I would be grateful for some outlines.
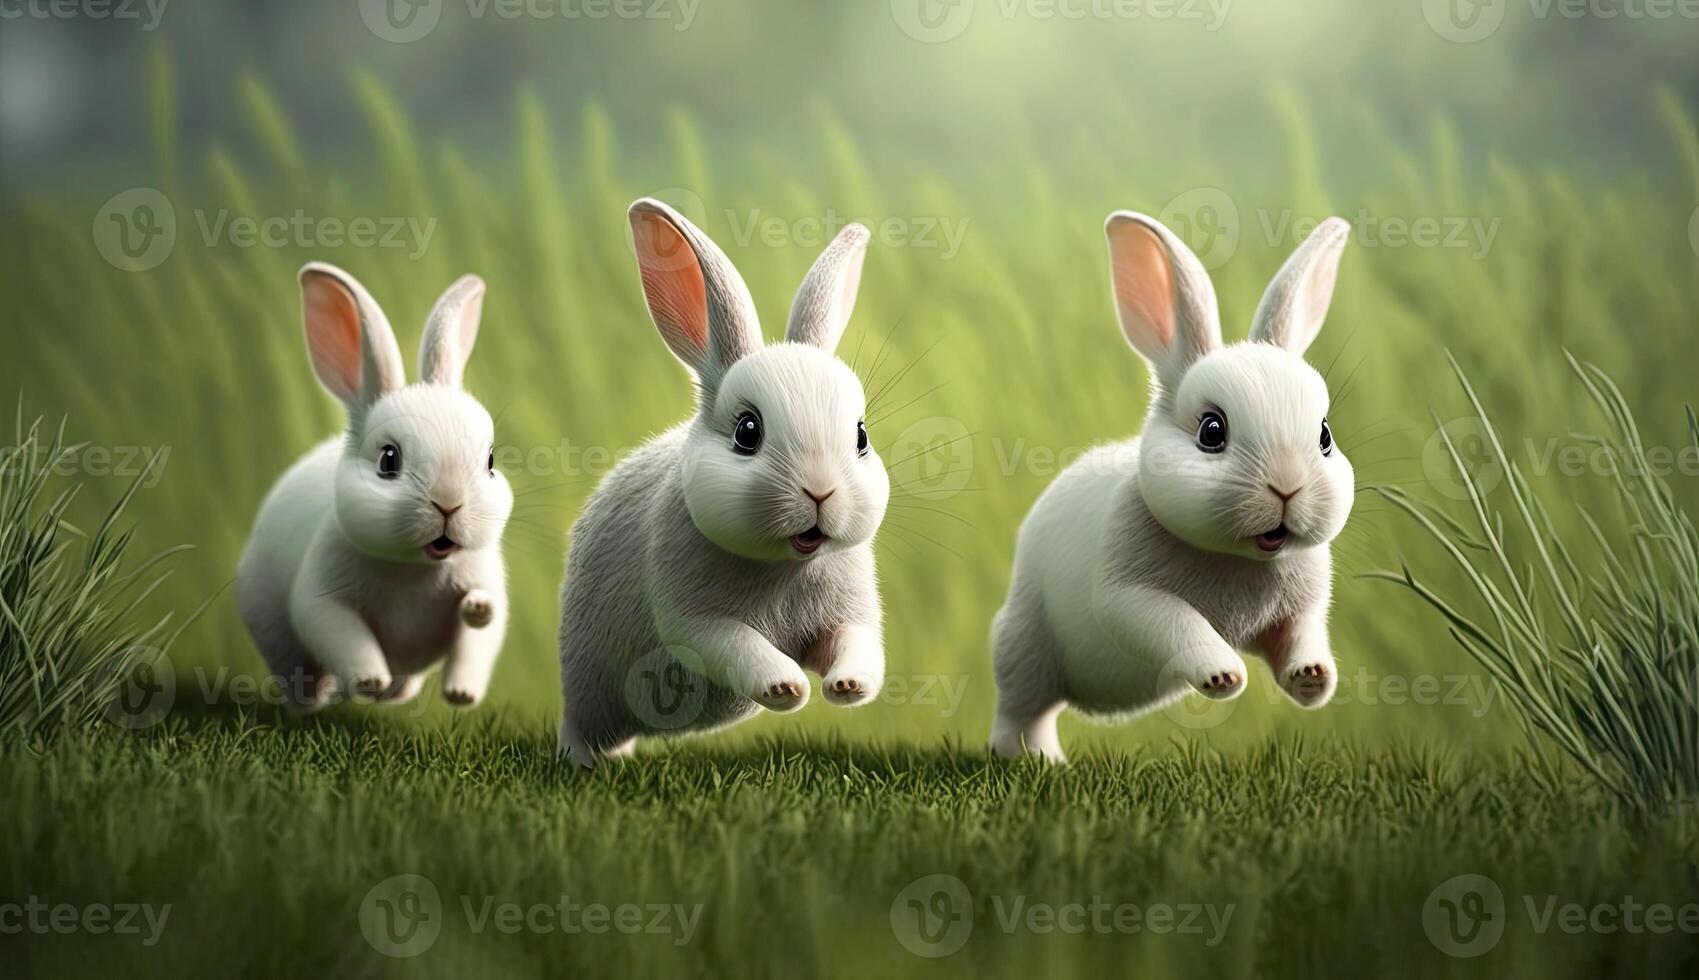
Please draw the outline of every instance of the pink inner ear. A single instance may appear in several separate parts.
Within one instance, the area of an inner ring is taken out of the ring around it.
[[[691,365],[699,365],[705,357],[708,343],[706,286],[697,257],[682,233],[661,215],[641,212],[633,222],[633,235],[645,296],[652,316],[670,347]]]
[[[346,401],[354,401],[362,388],[362,355],[358,307],[352,294],[331,276],[313,271],[303,278],[304,319],[311,361],[319,378],[331,392]]]
[[[1134,221],[1117,222],[1110,232],[1115,295],[1121,308],[1123,328],[1132,344],[1149,357],[1168,351],[1173,340],[1175,325],[1173,281],[1166,247],[1152,230]],[[1135,335],[1135,331],[1148,335]]]

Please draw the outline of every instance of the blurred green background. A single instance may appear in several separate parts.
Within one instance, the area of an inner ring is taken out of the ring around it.
[[[195,544],[155,603],[187,611],[227,585],[257,503],[287,464],[342,423],[304,359],[294,271],[309,258],[333,260],[363,280],[389,312],[410,362],[426,310],[455,275],[477,271],[491,288],[467,386],[498,415],[499,458],[521,497],[506,539],[515,616],[489,704],[522,726],[551,727],[558,708],[554,637],[566,528],[611,461],[690,411],[688,382],[647,321],[625,235],[624,206],[643,193],[670,200],[717,238],[746,276],[772,335],[812,258],[843,220],[863,220],[876,231],[857,311],[843,345],[876,402],[868,423],[898,492],[879,542],[890,676],[880,704],[848,713],[815,701],[797,717],[760,719],[725,737],[739,740],[789,727],[981,745],[994,699],[985,634],[1006,587],[1015,527],[1072,452],[1137,431],[1145,404],[1145,372],[1114,326],[1100,224],[1117,207],[1159,214],[1212,265],[1228,338],[1242,336],[1265,282],[1312,223],[1337,212],[1356,224],[1328,325],[1311,356],[1334,388],[1333,427],[1360,480],[1459,505],[1435,423],[1485,459],[1443,354],[1452,350],[1568,527],[1580,528],[1567,503],[1602,500],[1609,474],[1572,434],[1596,426],[1560,350],[1603,365],[1623,386],[1689,505],[1699,464],[1683,447],[1682,404],[1693,397],[1699,72],[1691,57],[1699,21],[1601,1],[1582,11],[1530,2],[1163,0],[772,0],[461,0],[252,4],[175,1],[117,18],[23,12],[0,23],[0,394],[92,443],[78,470],[90,514],[120,494],[146,454],[161,456],[132,509],[144,545]],[[1334,637],[1343,679],[1335,705],[1311,715],[1287,705],[1259,667],[1244,698],[1109,729],[1065,721],[1068,742],[1261,741],[1274,731],[1490,746],[1516,737],[1485,677],[1409,594],[1355,576],[1407,560],[1445,581],[1449,570],[1404,520],[1363,492],[1339,554]],[[229,677],[261,669],[226,589],[174,650],[179,705],[227,697]]]

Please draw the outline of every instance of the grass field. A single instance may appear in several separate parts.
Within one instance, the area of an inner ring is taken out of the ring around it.
[[[1505,976],[1507,970],[1560,977],[1692,975],[1699,949],[1690,932],[1661,935],[1624,931],[1571,930],[1553,909],[1633,902],[1699,918],[1693,886],[1699,843],[1691,824],[1631,825],[1586,788],[1552,798],[1499,754],[1357,749],[1336,743],[1286,740],[1229,757],[1198,747],[1090,754],[1065,769],[991,763],[960,746],[789,737],[741,746],[682,744],[585,777],[556,767],[542,727],[482,719],[427,731],[364,717],[300,727],[269,716],[212,715],[163,724],[142,737],[71,738],[40,757],[13,746],[0,755],[1,828],[13,856],[0,871],[5,893],[71,903],[150,902],[165,919],[154,946],[140,935],[32,937],[20,951],[29,974],[412,975],[820,975]],[[1447,954],[1473,949],[1444,931],[1444,882],[1484,874],[1502,891],[1501,937],[1470,960]],[[400,888],[421,898],[393,923],[382,918]],[[579,906],[608,906],[605,932],[570,931],[597,925]]]
[[[1452,351],[1543,490],[1616,519],[1609,475],[1585,463],[1568,473],[1549,455],[1598,425],[1559,348],[1601,365],[1622,384],[1651,445],[1680,449],[1693,374],[1687,338],[1699,309],[1687,203],[1699,189],[1699,138],[1675,99],[1662,99],[1683,187],[1601,183],[1496,157],[1477,175],[1441,121],[1420,148],[1394,144],[1365,109],[1324,121],[1360,134],[1378,183],[1346,198],[1312,152],[1318,121],[1291,95],[1271,99],[1285,144],[1278,160],[1207,174],[1126,171],[1139,147],[1111,134],[1079,147],[1064,178],[1018,147],[979,180],[881,181],[843,122],[818,109],[819,161],[803,182],[758,148],[713,147],[687,114],[665,117],[665,158],[627,156],[594,103],[566,114],[522,94],[499,174],[462,149],[421,136],[380,83],[354,76],[373,142],[364,166],[308,161],[288,114],[257,78],[234,89],[251,129],[203,152],[178,145],[170,61],[160,56],[141,91],[155,129],[155,166],[112,185],[155,188],[176,206],[176,243],[159,266],[132,272],[100,258],[99,200],[73,188],[5,206],[2,393],[108,454],[79,464],[77,514],[96,515],[125,489],[119,459],[159,458],[128,511],[146,548],[192,543],[148,608],[209,609],[171,650],[172,710],[138,732],[107,726],[36,749],[0,742],[0,899],[173,904],[157,946],[116,936],[0,935],[0,949],[34,975],[181,970],[194,973],[748,972],[1012,974],[1363,975],[1691,975],[1699,954],[1694,932],[1567,931],[1534,914],[1555,906],[1699,902],[1699,837],[1689,811],[1642,823],[1569,768],[1542,780],[1492,683],[1415,598],[1360,574],[1408,561],[1444,589],[1464,585],[1419,528],[1365,492],[1341,544],[1333,635],[1344,682],[1333,706],[1301,715],[1258,673],[1244,698],[1208,712],[1190,705],[1119,728],[1063,723],[1075,764],[1062,771],[989,764],[982,750],[993,699],[986,644],[1021,515],[1070,452],[1134,431],[1146,401],[1144,372],[1114,329],[1100,227],[1113,207],[1158,211],[1202,187],[1233,187],[1239,245],[1215,271],[1228,336],[1241,335],[1264,283],[1293,243],[1268,222],[1337,213],[1498,221],[1490,249],[1354,244],[1314,360],[1334,387],[1333,429],[1360,476],[1462,511],[1435,421],[1482,465],[1478,430],[1446,365]],[[828,213],[966,228],[956,252],[876,238],[845,348],[875,398],[868,425],[898,489],[879,543],[891,676],[881,703],[851,713],[814,703],[794,718],[763,718],[712,740],[645,747],[634,764],[578,777],[550,761],[557,696],[553,634],[566,528],[610,460],[689,411],[687,382],[648,324],[623,234],[625,204],[647,192],[691,208],[744,272],[772,333],[811,259],[805,223]],[[428,303],[459,273],[478,271],[491,287],[467,386],[492,408],[520,504],[507,536],[515,616],[488,707],[467,718],[440,707],[339,710],[306,725],[285,720],[244,686],[260,669],[225,589],[258,501],[287,463],[341,424],[302,356],[295,270],[310,257],[344,264],[384,302],[410,359]],[[435,221],[429,248],[243,247],[203,230],[219,216],[296,213]],[[588,903],[701,906],[692,934],[583,935],[526,925],[510,936],[464,910],[557,903],[564,894]],[[1227,918],[1219,934],[1047,930],[1030,909],[1098,901],[1113,907],[1192,906]],[[381,882],[421,874],[440,896],[441,937],[415,958],[389,959],[370,936],[423,892]],[[1450,956],[1438,928],[1480,920],[1466,874],[1486,875],[1502,894],[1504,938],[1477,960]],[[901,924],[915,913],[947,944],[971,907],[972,937],[951,957]],[[760,214],[780,219],[777,244],[739,234]],[[1676,473],[1675,495],[1692,513],[1695,479]],[[1560,506],[1552,520],[1580,540],[1582,519]]]

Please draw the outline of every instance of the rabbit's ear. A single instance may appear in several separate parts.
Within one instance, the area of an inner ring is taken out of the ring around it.
[[[1154,218],[1128,211],[1112,213],[1106,223],[1114,296],[1121,326],[1129,343],[1152,364],[1159,385],[1176,385],[1188,366],[1199,357],[1222,346],[1215,293],[1205,268],[1185,243]]]
[[[850,319],[856,300],[870,232],[861,224],[850,224],[842,230],[818,258],[803,282],[793,302],[786,331],[786,340],[815,345],[829,352],[835,349]]]
[[[749,291],[728,258],[711,240],[677,212],[660,201],[646,198],[633,203],[628,212],[645,298],[652,318],[668,347],[711,389],[736,360],[762,347],[758,321]]]
[[[313,262],[303,267],[299,275],[302,292],[304,324],[311,362],[320,382],[356,415],[372,404],[383,394],[400,389],[405,383],[403,363],[395,337],[384,313],[360,283],[346,272],[327,263]]]
[[[1351,225],[1341,217],[1331,217],[1319,225],[1288,259],[1271,282],[1255,314],[1249,339],[1277,345],[1301,355],[1318,334],[1330,305],[1343,250],[1349,239]]]
[[[421,379],[427,383],[457,387],[461,386],[465,366],[477,338],[486,288],[482,279],[475,275],[465,275],[450,286],[439,299],[428,318],[419,350],[419,369]]]

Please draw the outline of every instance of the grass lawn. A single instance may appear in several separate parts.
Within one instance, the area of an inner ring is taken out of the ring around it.
[[[976,747],[781,738],[733,749],[698,740],[654,746],[631,762],[582,775],[551,762],[552,736],[542,719],[467,718],[419,729],[372,710],[342,709],[309,725],[222,710],[172,719],[140,735],[106,731],[66,738],[40,756],[13,745],[0,750],[1,892],[51,904],[137,903],[136,935],[30,932],[0,937],[9,961],[31,975],[133,974],[338,975],[896,974],[1286,976],[1479,975],[1694,975],[1699,945],[1692,931],[1649,934],[1658,902],[1699,924],[1699,835],[1691,821],[1634,825],[1583,784],[1557,798],[1541,790],[1514,756],[1283,739],[1226,755],[1192,745],[1162,752],[1088,752],[1066,768],[992,762]]]

